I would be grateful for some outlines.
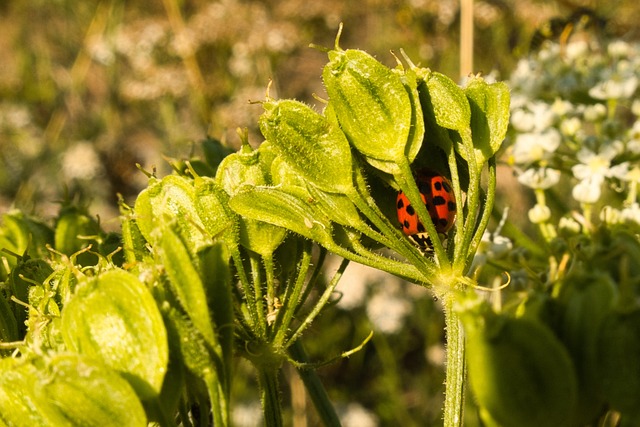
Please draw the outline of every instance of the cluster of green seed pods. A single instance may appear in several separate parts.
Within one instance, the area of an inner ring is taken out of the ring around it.
[[[110,383],[103,387],[114,392],[110,405],[129,398],[130,426],[149,421],[171,426],[171,416],[201,403],[215,425],[228,425],[233,355],[245,356],[257,369],[266,421],[279,426],[278,372],[285,360],[304,366],[299,339],[330,299],[349,260],[375,267],[424,286],[433,286],[440,297],[471,282],[463,278],[490,217],[495,179],[495,155],[507,131],[509,99],[507,86],[472,76],[464,88],[442,74],[416,66],[406,58],[392,69],[364,51],[339,48],[337,40],[322,74],[328,97],[321,111],[296,100],[275,100],[267,96],[258,125],[265,139],[255,150],[241,132],[242,147],[233,154],[210,138],[203,142],[204,158],[173,162],[175,173],[161,178],[153,174],[131,207],[121,202],[121,233],[104,233],[99,222],[81,208],[65,205],[52,228],[16,214],[5,217],[0,243],[16,255],[0,272],[7,283],[0,306],[0,339],[13,345],[0,348],[9,359],[0,368],[17,374],[0,378],[0,414],[13,399],[21,403],[6,411],[6,424],[20,417],[37,420],[40,425],[55,425],[62,418],[81,422],[86,416],[81,403],[98,414],[99,426],[120,423],[121,412],[97,408],[91,384]],[[425,168],[452,180],[452,197],[464,203],[454,204],[457,225],[440,237],[414,177]],[[434,247],[422,249],[404,235],[398,226],[395,202],[398,191],[407,194]],[[327,251],[345,258],[333,279],[320,280]],[[41,372],[68,373],[68,378],[56,379],[43,395],[35,392]],[[325,407],[318,411],[328,424],[335,424],[337,416]],[[489,189],[482,188],[480,174],[489,172]],[[97,366],[90,376],[77,379],[92,364]],[[316,393],[311,400],[320,405],[326,397]],[[49,394],[55,390],[61,394],[51,401]]]

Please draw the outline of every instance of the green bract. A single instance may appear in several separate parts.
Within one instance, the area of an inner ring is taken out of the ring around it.
[[[160,391],[168,362],[168,347],[166,333],[160,313],[152,296],[144,284],[131,274],[121,270],[111,270],[78,283],[75,296],[62,309],[62,335],[68,348],[79,353],[99,360],[107,366],[120,372],[131,384],[142,399],[155,397]]]

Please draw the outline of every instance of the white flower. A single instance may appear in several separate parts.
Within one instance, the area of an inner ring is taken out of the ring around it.
[[[561,142],[561,134],[554,128],[550,128],[541,133],[526,133],[517,135],[512,151],[513,158],[516,164],[528,164],[549,158],[552,153],[558,148]]]
[[[622,40],[613,40],[607,47],[607,51],[610,56],[616,58],[621,57],[625,57],[629,56],[629,55],[632,50],[631,46],[626,42]]]
[[[582,121],[577,117],[573,117],[562,121],[560,127],[562,133],[567,136],[575,136],[582,127]]]
[[[604,179],[600,176],[596,175],[594,176],[588,177],[580,181],[572,190],[572,195],[575,200],[581,203],[593,204],[599,200],[601,193],[601,185]]]
[[[634,94],[638,86],[638,78],[632,74],[628,74],[624,76],[617,75],[597,84],[589,90],[589,95],[596,99],[608,100],[609,99],[628,99]]]
[[[530,168],[518,176],[518,180],[521,184],[533,189],[547,189],[553,186],[559,182],[561,176],[561,172],[557,170],[543,167],[538,169]]]
[[[572,62],[581,57],[586,55],[588,53],[589,47],[587,42],[583,40],[579,40],[567,44],[565,47],[565,54],[568,60],[572,61]]]
[[[545,222],[549,220],[551,216],[551,212],[549,207],[545,205],[537,204],[529,210],[528,215],[529,219],[533,224],[537,224]]]
[[[341,424],[345,427],[377,427],[379,423],[376,415],[366,409],[358,403],[349,403],[343,411],[340,417]]]
[[[583,115],[586,122],[596,122],[601,120],[605,118],[607,113],[607,109],[605,105],[600,103],[596,103],[598,104],[589,105],[585,107]]]
[[[621,221],[627,223],[632,222],[640,225],[640,206],[638,203],[634,203],[630,206],[625,208],[621,211],[620,216]]]
[[[558,229],[566,234],[570,234],[573,235],[581,233],[582,225],[574,218],[569,216],[565,216],[560,219],[558,225]]]
[[[577,153],[577,158],[580,163],[572,167],[573,174],[578,180],[594,179],[598,178],[601,182],[606,177],[612,177],[611,164],[611,160],[618,154],[619,150],[617,143],[605,146],[598,154],[584,147]]]
[[[85,141],[78,143],[71,147],[63,154],[62,163],[62,170],[64,175],[70,180],[77,179],[91,179],[99,175],[103,172],[102,165],[99,157],[93,146],[90,142]]]
[[[605,223],[611,225],[617,224],[621,222],[621,211],[617,209],[610,206],[604,206],[600,213],[600,219]]]

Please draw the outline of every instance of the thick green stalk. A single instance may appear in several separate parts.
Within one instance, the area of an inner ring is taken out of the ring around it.
[[[258,371],[258,381],[260,390],[265,426],[268,427],[283,427],[281,402],[280,397],[280,392],[278,382],[279,368],[267,365],[257,366]]]
[[[466,372],[465,359],[465,344],[464,333],[457,314],[453,310],[453,302],[454,296],[450,294],[443,298],[445,313],[447,344],[446,348],[447,353],[445,401],[444,408],[444,427],[460,427],[463,423],[463,416]]]

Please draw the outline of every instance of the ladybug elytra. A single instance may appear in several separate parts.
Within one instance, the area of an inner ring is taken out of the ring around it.
[[[456,202],[451,183],[448,179],[443,176],[434,173],[428,172],[426,173],[419,173],[416,178],[416,183],[420,192],[421,198],[426,207],[437,233],[444,234],[448,232],[454,224],[456,213]],[[401,191],[398,195],[396,204],[397,216],[404,234],[411,237],[423,247],[431,246],[424,226],[418,218],[417,213],[411,204],[407,196]]]

